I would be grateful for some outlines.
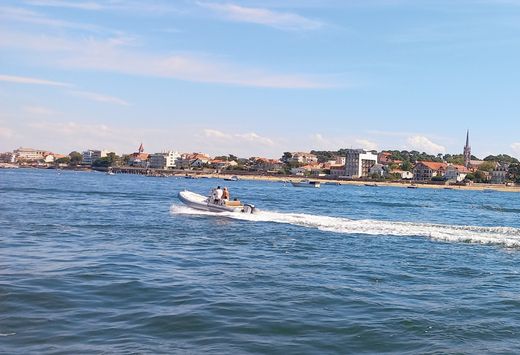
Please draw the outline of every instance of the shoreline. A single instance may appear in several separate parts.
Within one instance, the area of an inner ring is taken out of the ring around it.
[[[241,180],[258,181],[281,182],[299,181],[303,179],[308,179],[314,181],[318,181],[323,184],[342,185],[359,186],[374,185],[370,187],[390,187],[407,188],[412,185],[419,189],[457,190],[480,191],[492,191],[520,193],[520,186],[507,186],[504,184],[488,184],[476,183],[469,185],[454,185],[421,183],[410,181],[402,182],[363,180],[348,180],[314,177],[292,176],[258,175],[260,174],[240,174],[239,172],[229,173],[214,173],[198,171],[193,171],[155,170],[155,172],[165,177],[174,177],[183,178],[187,176],[192,176],[196,178],[209,178],[224,179],[236,176]],[[114,168],[113,170],[118,174],[134,174],[145,175],[144,172],[148,169],[140,168]],[[94,171],[106,173],[107,169],[95,169],[83,167],[67,167],[62,170],[90,172]],[[48,168],[29,167],[19,166],[20,170],[30,168],[35,169],[52,170]],[[12,170],[12,167],[6,169]],[[150,176],[158,176],[156,175],[147,175]],[[57,170],[63,169],[59,167]]]
[[[392,187],[407,188],[412,185],[413,185],[420,189],[462,190],[477,191],[485,191],[489,190],[503,192],[520,192],[520,186],[511,186],[492,184],[455,185],[425,184],[410,182],[366,181],[343,180],[314,178],[287,176],[279,176],[248,175],[226,174],[201,174],[200,176],[224,179],[235,175],[241,180],[266,181],[276,182],[297,181],[304,179],[308,179],[314,181],[318,181],[322,183],[329,184],[347,185],[356,186],[365,186],[366,184],[377,185],[373,187]]]

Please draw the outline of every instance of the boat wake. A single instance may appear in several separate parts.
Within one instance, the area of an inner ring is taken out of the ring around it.
[[[285,213],[266,211],[259,211],[254,214],[232,213],[219,213],[200,211],[184,206],[173,204],[169,210],[173,214],[216,216],[240,220],[256,222],[272,222],[299,226],[337,233],[354,234],[404,236],[418,237],[426,237],[436,240],[450,242],[460,242],[499,245],[510,247],[520,247],[520,228],[504,227],[489,227],[449,225],[422,223],[373,220],[354,220],[346,218],[293,213]]]

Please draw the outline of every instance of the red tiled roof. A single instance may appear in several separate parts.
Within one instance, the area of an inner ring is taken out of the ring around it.
[[[416,163],[418,164],[422,164],[432,170],[437,170],[446,169],[447,165],[446,163],[438,162],[420,161]]]

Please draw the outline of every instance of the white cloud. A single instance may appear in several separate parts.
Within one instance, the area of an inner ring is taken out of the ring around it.
[[[0,30],[0,48],[19,49],[37,54],[40,63],[60,68],[93,70],[147,76],[169,78],[188,81],[225,84],[243,86],[275,88],[319,89],[337,87],[328,77],[313,76],[298,74],[280,74],[227,62],[208,56],[181,53],[168,55],[153,53],[147,53],[142,50],[130,47],[135,45],[130,38],[118,36],[100,39],[88,38],[72,38],[16,33]]]
[[[25,113],[27,113],[33,115],[48,116],[53,115],[57,112],[49,108],[41,106],[26,106],[22,108]]]
[[[51,86],[66,87],[70,87],[73,85],[66,83],[60,82],[42,79],[38,78],[6,75],[0,75],[0,81],[15,83],[22,84],[44,85]]]
[[[69,8],[85,10],[100,10],[104,8],[100,3],[88,1],[87,2],[75,1],[46,0],[31,0],[24,3],[31,5],[37,6],[54,7]]]
[[[204,129],[204,133],[205,137],[211,138],[224,139],[229,140],[227,139],[232,139],[232,136],[223,132],[217,130],[211,129]]]
[[[245,143],[243,142],[259,144],[267,146],[271,146],[276,145],[272,139],[258,135],[258,134],[253,132],[247,133],[239,133],[231,134],[223,132],[218,130],[210,129],[204,129],[204,136],[210,139],[215,139],[221,141],[226,141],[230,143]]]
[[[364,139],[356,139],[355,142],[358,145],[362,148],[366,150],[378,150],[378,146],[377,143]]]
[[[61,28],[73,29],[91,31],[99,31],[102,29],[98,26],[75,22],[71,22],[58,19],[52,18],[40,13],[23,8],[6,6],[0,6],[0,18],[5,22],[19,22],[48,27]]]
[[[307,18],[297,14],[275,11],[263,8],[246,7],[233,4],[213,3],[204,3],[200,2],[199,5],[212,10],[225,18],[233,21],[259,24],[285,30],[312,30],[319,29],[323,25],[321,22]]]
[[[239,134],[235,134],[235,137],[241,138],[243,140],[249,142],[260,144],[267,146],[271,146],[275,145],[274,141],[272,139],[265,137],[263,137],[253,132],[249,132],[251,133]]]
[[[412,136],[407,139],[407,148],[412,150],[416,150],[421,152],[425,152],[429,154],[445,153],[447,149],[443,146],[433,142],[424,136],[416,135],[417,136]]]
[[[511,146],[510,146],[516,156],[520,158],[520,142],[515,142],[517,143],[512,143]]]
[[[55,0],[26,0],[24,4],[40,7],[48,7],[65,8],[90,11],[105,11],[130,12],[141,15],[145,14],[162,15],[181,12],[177,7],[172,6],[171,2],[159,3],[161,2],[144,1],[114,0],[101,2],[97,1],[77,1]]]
[[[119,98],[112,96],[97,93],[93,92],[81,91],[71,91],[70,93],[73,95],[80,97],[86,98],[86,99],[99,102],[115,104],[125,106],[129,106],[130,104],[126,101],[120,98]]]

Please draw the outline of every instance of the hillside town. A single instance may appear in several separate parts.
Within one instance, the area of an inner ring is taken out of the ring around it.
[[[279,158],[254,157],[242,158],[232,155],[211,157],[207,154],[198,152],[182,153],[172,150],[154,153],[146,153],[142,142],[136,152],[119,156],[115,153],[104,150],[88,149],[81,152],[74,151],[66,155],[39,149],[21,147],[10,152],[0,153],[0,168],[12,168],[27,167],[111,171],[125,173],[136,173],[155,176],[165,176],[174,174],[195,175],[200,173],[219,174],[248,174],[305,177],[341,180],[382,181],[395,181],[440,184],[462,184],[485,183],[513,185],[520,182],[520,162],[515,158],[505,154],[478,159],[471,154],[468,130],[465,145],[461,154],[430,155],[416,151],[373,151],[361,149],[342,149],[335,151],[286,152]]]

